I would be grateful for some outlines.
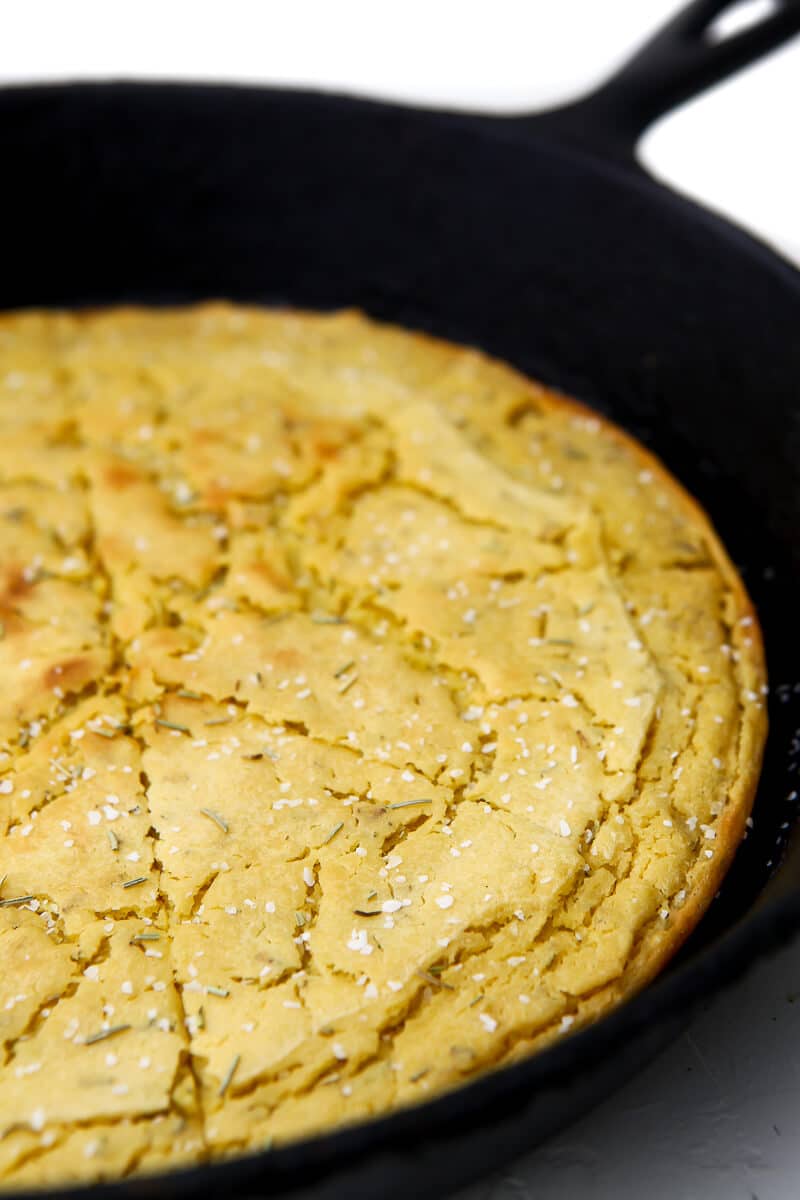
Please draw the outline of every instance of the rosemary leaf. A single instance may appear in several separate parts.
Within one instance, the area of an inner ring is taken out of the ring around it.
[[[237,1053],[234,1057],[221,1083],[218,1094],[220,1098],[224,1096],[232,1081],[234,1075],[239,1065],[241,1056]]]
[[[131,1028],[130,1024],[121,1024],[110,1028],[100,1030],[88,1036],[84,1040],[84,1045],[90,1045],[105,1040]]]
[[[332,841],[333,839],[343,827],[344,823],[340,820],[332,829],[321,845],[326,845]]]
[[[223,833],[228,834],[229,832],[229,827],[225,819],[219,814],[212,810],[204,808],[200,808],[200,813],[215,823],[220,828]]]
[[[159,717],[157,717],[154,723],[158,726],[187,735],[191,735],[191,732],[189,728],[181,724]]]
[[[437,975],[425,970],[421,969],[417,971],[417,975],[426,982],[438,988],[454,991],[453,985],[447,983],[440,979]]]

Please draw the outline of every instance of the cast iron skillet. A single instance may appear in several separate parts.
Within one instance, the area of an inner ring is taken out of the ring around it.
[[[609,83],[586,101],[536,117],[496,119],[422,111],[338,96],[232,87],[115,84],[19,88],[0,93],[0,160],[3,164],[1,307],[169,302],[215,296],[325,308],[355,304],[371,314],[477,345],[596,405],[652,446],[708,509],[745,575],[765,627],[772,684],[771,733],[755,823],[718,900],[670,971],[604,1021],[529,1060],[411,1111],[232,1163],[95,1188],[91,1196],[188,1197],[221,1190],[240,1196],[439,1197],[537,1142],[613,1089],[673,1038],[701,1002],[795,930],[800,920],[800,844],[783,846],[795,818],[800,716],[800,649],[795,616],[800,554],[800,276],[764,246],[654,183],[637,166],[632,155],[639,132],[657,115],[800,30],[800,5],[794,0],[757,26],[717,46],[704,33],[726,0],[696,0]]]

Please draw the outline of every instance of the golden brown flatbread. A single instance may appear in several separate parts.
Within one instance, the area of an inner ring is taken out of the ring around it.
[[[678,947],[710,901],[745,829],[765,741],[764,664],[757,622],[741,583],[705,516],[651,455],[601,418],[475,352],[372,323],[356,313],[322,316],[209,305],[183,311],[13,315],[0,321],[0,681],[0,1181],[11,1187],[119,1177],[278,1143],[418,1101],[562,1037],[638,990]]]

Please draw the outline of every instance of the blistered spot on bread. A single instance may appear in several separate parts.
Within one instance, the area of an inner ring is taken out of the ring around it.
[[[44,675],[44,686],[49,689],[58,686],[70,690],[77,690],[91,675],[92,664],[86,657],[75,657],[49,667]]]
[[[142,477],[140,472],[124,462],[116,462],[105,471],[105,480],[108,486],[115,491],[123,491],[135,484],[141,482]]]

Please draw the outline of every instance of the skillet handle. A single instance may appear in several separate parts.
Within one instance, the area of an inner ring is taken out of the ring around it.
[[[800,31],[800,0],[777,0],[774,11],[739,32],[715,41],[710,35],[711,26],[722,13],[738,6],[730,0],[692,0],[652,37],[601,87],[578,101],[541,113],[511,119],[538,132],[608,158],[632,164],[637,141],[646,127],[669,110],[771,51]]]

